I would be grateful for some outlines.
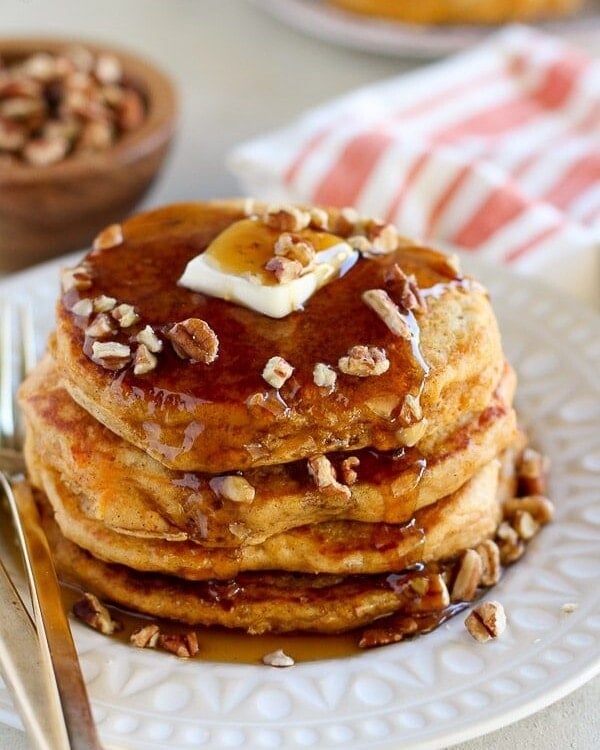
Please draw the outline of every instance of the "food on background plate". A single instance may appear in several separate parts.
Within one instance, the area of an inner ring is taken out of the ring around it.
[[[433,629],[499,580],[503,567],[521,557],[525,544],[552,516],[552,506],[545,496],[545,465],[541,456],[527,447],[512,406],[516,378],[503,353],[500,336],[485,288],[460,272],[456,260],[400,237],[394,227],[351,211],[230,201],[174,205],[143,214],[103,231],[79,266],[63,271],[56,329],[46,355],[20,391],[27,424],[26,459],[61,576],[102,599],[146,614],[195,626],[217,625],[259,633],[356,631],[361,646],[380,645]],[[156,645],[155,631],[136,635],[137,645]]]
[[[56,163],[70,156],[101,151],[109,148],[125,133],[140,127],[146,117],[146,105],[142,96],[127,79],[117,56],[106,52],[95,53],[83,46],[66,47],[61,53],[39,52],[27,55],[17,60],[0,60],[0,157],[23,162],[38,168]]]
[[[332,4],[353,12],[411,23],[436,24],[491,24],[515,21],[534,20],[569,14],[581,7],[583,0],[480,0],[476,2],[466,2],[462,0],[420,0],[416,3],[412,0],[328,0]]]

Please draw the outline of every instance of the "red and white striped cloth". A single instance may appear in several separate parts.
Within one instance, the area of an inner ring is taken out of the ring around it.
[[[354,92],[312,111],[287,128],[237,147],[229,157],[229,166],[239,178],[246,193],[272,200],[303,201],[325,205],[354,206],[361,211],[395,223],[404,234],[435,242],[439,241],[527,271],[538,272],[592,300],[598,293],[598,242],[600,238],[600,63],[574,51],[560,41],[524,27],[510,27],[478,47],[443,62]]]

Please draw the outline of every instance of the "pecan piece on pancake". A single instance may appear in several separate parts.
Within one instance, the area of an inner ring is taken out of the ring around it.
[[[293,233],[285,232],[280,235],[274,246],[274,252],[275,256],[282,256],[290,260],[297,261],[304,269],[310,266],[315,259],[316,254],[315,249],[312,243]]]
[[[140,344],[136,351],[134,359],[134,375],[140,375],[145,374],[155,369],[157,365],[157,359],[155,355],[149,351],[148,347],[144,344]]]
[[[303,271],[303,266],[299,261],[290,258],[277,256],[270,258],[268,262],[264,266],[266,270],[272,272],[278,283],[284,284],[300,277]]]
[[[407,321],[397,305],[393,301],[385,290],[381,289],[371,289],[363,292],[362,297],[363,302],[380,318],[394,335],[407,340],[411,338],[411,330]]]
[[[137,342],[146,346],[150,352],[155,353],[162,351],[163,347],[163,342],[159,339],[154,330],[150,325],[146,325],[145,328],[140,331],[135,338]]]
[[[124,239],[121,224],[112,224],[101,231],[95,238],[93,242],[93,250],[97,252],[118,246],[123,243]]]
[[[113,335],[116,329],[114,321],[111,318],[107,313],[99,313],[90,323],[85,330],[85,335],[94,338],[104,338]]]
[[[176,353],[180,358],[210,364],[217,358],[219,341],[215,333],[205,320],[194,318],[189,318],[170,327],[166,335],[170,340]]]
[[[323,363],[316,363],[313,369],[313,382],[319,387],[333,388],[336,384],[337,376],[336,372],[330,366]]]
[[[88,269],[84,266],[79,266],[69,269],[64,269],[61,273],[61,284],[63,292],[67,292],[73,289],[80,291],[89,289],[92,285],[92,278]]]
[[[285,359],[279,356],[274,356],[269,359],[265,365],[262,374],[263,379],[274,388],[278,389],[282,387],[287,380],[291,377],[294,369]]]
[[[119,324],[120,328],[126,328],[130,327],[139,321],[139,316],[132,305],[124,303],[122,303],[112,309],[110,314]]]
[[[339,359],[338,364],[339,370],[345,374],[360,377],[378,376],[386,372],[389,368],[390,363],[384,350],[371,346],[357,345],[350,348],[347,355]]]
[[[547,477],[549,469],[549,461],[548,457],[527,446],[523,452],[517,467],[517,473],[519,485],[519,494],[524,496],[535,495],[544,495],[547,490]]]
[[[329,492],[338,493],[350,498],[351,492],[348,486],[344,485],[337,481],[335,468],[327,457],[323,454],[319,454],[308,459],[307,466],[309,474],[313,479],[316,486],[323,491]]]
[[[386,273],[384,278],[385,284],[391,293],[393,297],[404,310],[410,311],[427,312],[427,303],[418,286],[415,276],[412,274],[407,276],[397,262]]]
[[[488,602],[483,602],[472,610],[465,620],[465,626],[472,637],[479,642],[485,642],[498,637],[503,633],[506,627],[506,617],[504,609],[501,603],[496,601],[490,601]]]
[[[108,342],[101,342],[95,341],[92,346],[92,352],[93,360],[108,370],[117,370],[126,366],[129,362],[131,358],[131,348],[127,345],[112,341]]]
[[[210,480],[209,484],[211,488],[218,496],[237,503],[249,503],[253,501],[255,496],[255,488],[243,477],[236,475],[228,475],[220,477],[214,477]]]
[[[311,221],[311,216],[309,212],[291,204],[274,204],[267,206],[265,211],[261,214],[261,221],[268,227],[284,232],[297,232],[308,227]]]
[[[356,470],[360,464],[360,459],[356,456],[350,456],[341,462],[341,473],[345,484],[349,486],[353,485],[357,482],[358,475]]]

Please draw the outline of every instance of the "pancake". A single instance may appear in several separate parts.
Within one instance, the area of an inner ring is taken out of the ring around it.
[[[141,571],[158,572],[192,580],[221,579],[232,577],[243,571],[276,570],[318,574],[377,573],[403,570],[413,564],[448,559],[492,536],[500,520],[499,485],[499,462],[494,459],[456,492],[416,512],[409,523],[401,525],[339,521],[304,526],[270,537],[261,544],[241,546],[237,548],[208,548],[158,528],[152,533],[119,533],[87,517],[80,509],[87,501],[71,491],[54,472],[43,468],[40,473],[41,483],[55,513],[56,521],[65,537],[101,560],[118,563]]]
[[[212,475],[171,471],[100,424],[72,400],[60,381],[51,357],[46,356],[29,376],[21,389],[21,402],[27,422],[27,457],[32,481],[41,488],[40,472],[45,468],[54,470],[71,490],[86,499],[79,507],[85,515],[118,532],[179,535],[207,546],[235,546],[261,543],[267,538],[293,528],[336,519],[397,524],[409,521],[415,511],[453,492],[516,440],[515,416],[511,405],[515,382],[513,371],[508,367],[487,409],[425,454],[415,449],[383,454],[367,449],[351,453],[359,460],[356,483],[350,487],[351,496],[319,490],[309,476],[305,461],[246,470],[244,475],[257,493],[251,504],[223,500],[211,488]],[[340,476],[345,454],[329,455]]]
[[[582,0],[477,0],[477,2],[466,2],[464,0],[398,0],[329,0],[329,2],[344,9],[367,15],[379,16],[405,22],[432,24],[462,24],[467,23],[488,24],[544,18],[572,13],[582,5]]]
[[[189,260],[205,250],[218,234],[245,216],[241,201],[206,204],[183,204],[160,209],[129,219],[122,226],[123,241],[118,247],[89,253],[84,262],[87,288],[66,290],[57,306],[57,330],[52,349],[61,378],[72,397],[98,421],[169,468],[216,473],[291,462],[311,455],[369,447],[384,451],[415,444],[422,451],[487,407],[505,366],[497,325],[485,289],[456,272],[442,253],[405,244],[393,252],[361,258],[348,272],[319,289],[301,309],[277,320],[224,300],[194,292],[177,284]],[[136,376],[131,366],[112,371],[91,360],[93,339],[84,333],[88,320],[71,310],[82,299],[95,299],[104,294],[133,307],[140,319],[115,334],[116,342],[129,345],[147,324],[163,338],[176,323],[196,317],[206,322],[218,338],[218,356],[207,364],[181,359],[167,341],[154,371]],[[362,292],[386,286],[386,276],[396,264],[415,279],[427,305],[427,311],[408,311],[404,318],[411,332],[407,339],[394,334],[361,298]],[[312,375],[316,363],[336,365],[355,346],[372,346],[386,353],[390,368],[376,377],[359,377],[339,371],[334,389],[318,387]],[[261,374],[271,357],[282,357],[294,367],[293,374],[280,388],[269,387]],[[342,236],[349,231],[336,211],[330,211],[331,230]],[[265,228],[273,243],[281,233]],[[410,401],[415,407],[411,416],[403,409]]]
[[[394,227],[345,211],[259,205],[224,201],[175,205],[143,214],[102,232],[80,265],[63,273],[56,328],[47,354],[19,391],[27,428],[25,457],[61,576],[109,600],[146,614],[186,623],[241,628],[251,633],[300,631],[337,632],[368,626],[360,641],[372,646],[431,629],[500,577],[500,562],[514,561],[551,512],[544,497],[513,500],[520,480],[515,469],[525,443],[512,406],[516,378],[504,356],[497,324],[485,289],[441,253],[400,239]],[[539,456],[528,461],[527,495],[539,491]],[[178,284],[192,259],[198,274],[185,282],[209,295]]]

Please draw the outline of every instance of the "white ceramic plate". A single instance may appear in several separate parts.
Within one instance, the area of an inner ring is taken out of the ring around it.
[[[478,736],[526,716],[569,693],[600,670],[600,318],[557,293],[498,269],[475,266],[477,274],[490,288],[505,337],[507,352],[520,374],[519,409],[535,443],[552,457],[551,494],[557,506],[556,522],[543,530],[530,546],[524,559],[509,571],[491,595],[504,603],[509,622],[505,635],[496,642],[481,645],[470,639],[459,616],[426,637],[343,659],[300,664],[286,670],[255,666],[180,661],[169,655],[130,648],[74,623],[73,630],[102,738],[108,747],[141,750],[245,747],[254,750],[308,748],[441,748]],[[44,265],[0,282],[0,297],[33,302],[40,338],[51,327],[59,262]],[[6,689],[0,689],[0,720],[19,726]],[[560,608],[571,601],[579,607],[567,615]]]
[[[483,40],[495,27],[466,25],[442,26],[425,26],[375,19],[353,14],[331,6],[324,0],[252,0],[255,4],[287,24],[314,37],[366,51],[403,57],[434,58],[457,52]],[[593,44],[600,39],[600,16],[595,0],[590,0],[581,11],[568,19],[549,21],[537,24],[540,29],[564,36],[574,43],[593,48]]]

